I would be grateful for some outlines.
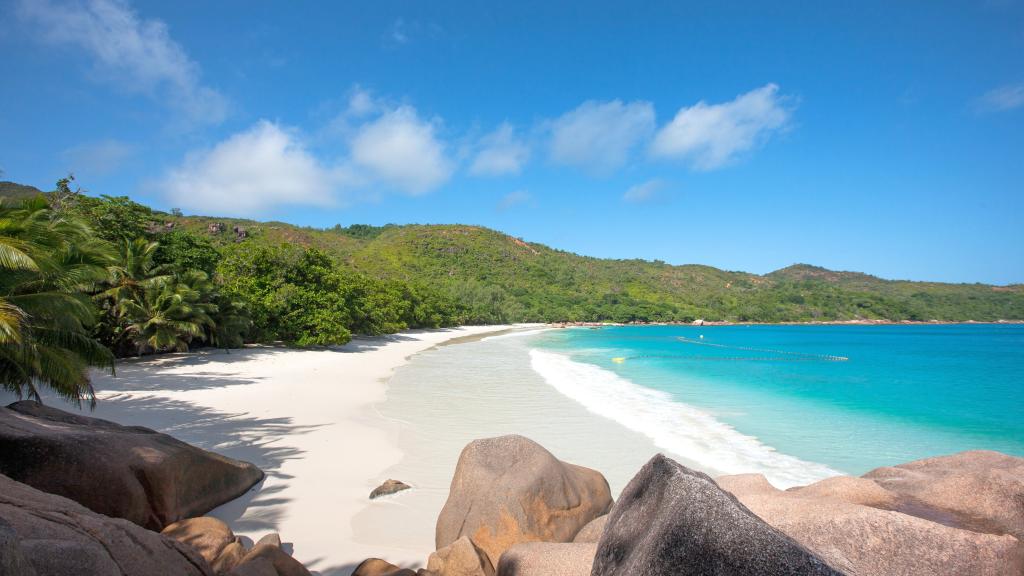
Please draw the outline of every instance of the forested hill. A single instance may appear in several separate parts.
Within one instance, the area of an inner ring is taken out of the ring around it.
[[[436,288],[464,308],[463,322],[552,321],[691,321],[695,319],[760,322],[874,319],[928,321],[991,321],[1024,319],[1024,286],[891,281],[856,272],[837,272],[800,263],[765,275],[725,271],[702,265],[673,266],[659,261],[601,259],[582,256],[522,240],[487,228],[465,225],[337,226],[328,230],[300,227],[284,223],[151,213],[147,225],[152,234],[184,231],[216,246],[223,253],[259,247],[297,246],[321,250],[342,266],[369,276]],[[123,199],[124,206],[135,205]]]

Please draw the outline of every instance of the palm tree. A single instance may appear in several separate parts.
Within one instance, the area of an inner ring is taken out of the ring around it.
[[[22,397],[40,399],[40,387],[48,388],[70,401],[78,403],[87,398],[94,405],[95,395],[89,380],[89,367],[101,367],[113,371],[113,354],[90,336],[90,329],[96,321],[96,308],[86,293],[91,287],[107,278],[112,255],[109,245],[95,237],[87,226],[72,217],[52,211],[44,198],[31,198],[14,205],[0,201],[0,348],[0,386]]]
[[[146,282],[139,299],[123,299],[118,304],[120,315],[128,321],[125,333],[134,344],[138,353],[170,351],[187,351],[193,340],[205,340],[209,331],[215,330],[216,326],[211,315],[217,313],[217,306],[209,300],[212,287],[205,272],[192,270],[175,276],[158,278],[151,282]]]
[[[118,242],[116,264],[109,267],[109,277],[105,289],[95,296],[102,309],[102,319],[97,328],[97,337],[108,344],[117,354],[123,356],[135,347],[127,330],[129,323],[125,311],[132,304],[141,305],[147,290],[167,281],[171,276],[155,265],[154,260],[159,244],[143,238],[130,239],[126,238]]]

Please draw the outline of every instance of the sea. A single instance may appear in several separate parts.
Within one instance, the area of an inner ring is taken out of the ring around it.
[[[461,446],[474,438],[517,432],[536,440],[562,459],[600,469],[618,491],[647,459],[659,452],[712,475],[760,472],[781,489],[840,474],[860,475],[874,468],[968,450],[995,450],[1024,457],[1024,325],[928,325],[778,325],[586,327],[521,331],[443,347],[419,354],[393,376],[381,414],[402,424],[400,443],[407,457],[399,468],[431,485],[442,499]]]

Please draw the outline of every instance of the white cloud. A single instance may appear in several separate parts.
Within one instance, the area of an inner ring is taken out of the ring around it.
[[[503,123],[493,132],[482,138],[480,144],[480,148],[468,171],[475,175],[488,175],[492,176],[519,173],[530,157],[530,148],[516,136],[514,128],[509,123]]]
[[[787,126],[792,111],[786,106],[785,98],[778,95],[778,85],[768,84],[737,97],[729,102],[709,105],[702,100],[693,106],[680,109],[673,120],[657,133],[650,150],[653,156],[687,160],[698,170],[713,170],[734,160],[736,156],[761,144],[773,134]]]
[[[526,204],[532,200],[532,196],[525,190],[517,190],[505,195],[498,203],[498,211],[505,211],[520,205]]]
[[[54,3],[49,0],[21,0],[18,12],[23,20],[38,27],[35,32],[48,43],[74,46],[86,52],[94,61],[96,70],[128,92],[140,92],[163,97],[165,104],[179,111],[187,120],[197,123],[219,123],[227,114],[227,101],[221,94],[201,83],[199,67],[171,37],[166,26],[161,20],[142,20],[123,0],[92,0]]]
[[[990,91],[981,96],[977,101],[977,105],[981,110],[994,111],[1003,111],[1010,110],[1024,106],[1024,83],[1019,84],[1003,86]]]
[[[557,163],[578,166],[597,172],[608,172],[624,165],[628,160],[630,151],[639,143],[649,137],[655,126],[655,116],[653,106],[648,102],[639,101],[626,104],[619,100],[607,102],[588,101],[552,122],[551,159]]]
[[[80,145],[64,151],[62,155],[69,164],[69,171],[80,174],[102,175],[110,173],[116,170],[137,151],[136,147],[130,144],[116,140],[109,139]]]
[[[168,173],[162,185],[168,201],[176,206],[199,212],[232,215],[257,215],[279,205],[306,205],[329,206],[335,202],[334,190],[345,181],[346,175],[342,170],[327,168],[311,155],[289,130],[269,121],[261,121],[248,130],[231,136],[211,149],[190,154],[182,165]]]
[[[402,106],[388,111],[359,127],[351,142],[351,153],[353,162],[379,179],[411,194],[425,193],[446,182],[453,172],[452,162],[446,157],[444,144],[436,137],[436,123],[419,119],[415,109],[409,106]]]
[[[659,192],[663,189],[665,184],[662,180],[656,179],[652,179],[630,187],[623,195],[623,200],[632,203],[642,203],[654,200],[659,197]]]
[[[379,110],[379,105],[370,92],[356,85],[352,90],[349,97],[348,106],[345,115],[353,117],[362,117],[375,112]]]

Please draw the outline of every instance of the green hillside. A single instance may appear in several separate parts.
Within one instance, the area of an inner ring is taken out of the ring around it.
[[[480,226],[454,225],[356,226],[323,230],[298,227],[283,223],[201,217],[167,217],[166,221],[211,238],[217,243],[294,244],[321,249],[346,266],[376,277],[424,283],[438,287],[475,310],[474,318],[481,321],[691,321],[695,319],[770,322],[874,319],[900,321],[992,321],[1024,318],[1024,289],[1020,286],[1003,287],[975,284],[952,284],[884,280],[864,273],[834,271],[807,265],[795,265],[763,276],[698,265],[677,266],[642,260],[615,260],[586,257],[529,242]],[[246,231],[242,239],[233,230],[237,225]],[[209,225],[223,224],[224,231],[212,231]]]
[[[43,193],[42,191],[32,186],[24,185],[8,181],[0,181],[0,197],[3,197],[18,200],[33,197]]]
[[[601,259],[581,256],[523,240],[487,228],[465,225],[390,225],[382,227],[359,225],[319,229],[241,219],[174,215],[152,211],[148,228],[153,235],[182,230],[211,243],[221,251],[245,247],[295,246],[321,250],[343,268],[355,270],[371,277],[430,287],[464,307],[463,322],[541,321],[688,322],[697,319],[744,322],[834,321],[854,320],[989,321],[1024,319],[1024,287],[891,281],[856,272],[838,272],[800,263],[762,276],[698,265],[672,266],[659,261]]]

